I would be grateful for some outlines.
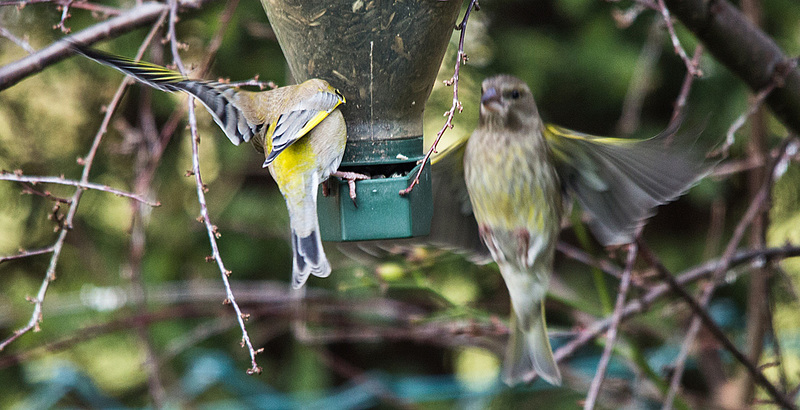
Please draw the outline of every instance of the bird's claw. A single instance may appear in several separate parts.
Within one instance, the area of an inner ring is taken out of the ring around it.
[[[354,172],[344,171],[337,171],[330,174],[333,176],[338,177],[347,181],[349,189],[349,195],[353,203],[356,208],[358,207],[356,201],[356,193],[355,180],[367,180],[371,178],[366,175]]]

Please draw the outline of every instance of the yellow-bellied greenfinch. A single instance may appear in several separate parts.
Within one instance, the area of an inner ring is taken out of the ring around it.
[[[677,141],[668,146],[664,140],[676,130],[668,130],[656,137],[645,140],[595,137],[542,123],[529,86],[519,79],[505,74],[483,81],[479,125],[469,138],[463,151],[465,181],[480,236],[498,267],[509,291],[513,310],[509,343],[507,347],[503,373],[504,381],[509,384],[529,381],[537,374],[553,385],[561,384],[561,375],[553,356],[546,329],[543,301],[548,287],[561,220],[563,191],[572,193],[590,217],[589,226],[602,245],[631,243],[638,224],[654,212],[653,208],[680,195],[703,176],[708,167]],[[456,147],[450,150],[457,155],[461,150]]]
[[[290,218],[293,259],[292,287],[300,288],[311,274],[320,277],[329,276],[331,268],[321,243],[316,207],[318,185],[332,175],[351,180],[367,178],[361,175],[337,171],[342,159],[347,137],[346,122],[337,107],[345,102],[344,96],[327,82],[320,79],[311,79],[302,83],[259,92],[240,90],[224,83],[189,79],[179,73],[157,65],[117,56],[75,45],[74,50],[93,60],[117,69],[143,83],[167,92],[184,91],[200,100],[229,139],[235,145],[250,141],[267,156],[263,166],[268,167],[286,202]],[[351,198],[355,199],[353,190],[351,184]]]

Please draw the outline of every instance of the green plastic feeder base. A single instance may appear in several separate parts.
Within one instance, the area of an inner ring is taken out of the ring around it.
[[[432,215],[432,193],[429,161],[420,177],[419,182],[408,195],[402,196],[398,193],[407,187],[418,172],[420,164],[403,176],[371,179],[356,182],[357,208],[349,196],[348,182],[332,177],[332,186],[328,197],[322,196],[321,187],[318,199],[318,212],[322,241],[355,241],[402,238],[429,234]]]

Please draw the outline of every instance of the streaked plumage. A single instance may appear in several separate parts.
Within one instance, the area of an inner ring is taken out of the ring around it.
[[[141,82],[163,91],[185,91],[200,100],[229,139],[235,145],[250,141],[266,156],[263,167],[268,167],[286,201],[290,216],[293,253],[293,287],[300,288],[311,274],[321,277],[329,276],[331,268],[321,243],[316,208],[317,186],[337,171],[343,155],[347,136],[345,120],[337,107],[345,102],[344,97],[324,80],[312,79],[299,84],[258,92],[244,91],[223,83],[189,79],[178,73],[154,64],[136,61],[75,45],[75,51],[101,63],[117,69]]]
[[[589,227],[603,245],[616,245],[630,242],[639,223],[654,213],[654,208],[679,196],[705,174],[709,167],[693,155],[683,138],[668,146],[664,144],[666,137],[676,135],[673,128],[652,139],[642,140],[596,137],[542,123],[531,92],[524,82],[512,76],[503,75],[486,79],[483,83],[479,126],[470,137],[463,152],[465,182],[481,239],[498,265],[510,294],[512,305],[511,333],[504,364],[504,382],[511,384],[529,381],[537,374],[550,383],[561,384],[561,375],[553,357],[546,329],[543,303],[549,282],[562,212],[562,193],[572,193],[591,218]],[[456,154],[462,151],[457,147],[451,151]]]

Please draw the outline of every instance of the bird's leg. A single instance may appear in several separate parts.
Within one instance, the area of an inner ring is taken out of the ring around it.
[[[484,224],[479,224],[479,234],[484,243],[487,247],[494,258],[501,258],[503,254],[500,250],[495,241],[494,236],[491,229],[488,225]]]
[[[327,180],[322,183],[322,193],[324,197],[328,197],[330,194],[331,187],[329,185],[333,183],[330,177]]]
[[[331,176],[339,177],[347,181],[349,188],[349,195],[354,204],[357,208],[356,199],[355,180],[367,180],[371,178],[366,175],[354,172],[344,171],[336,171],[332,173],[331,172]]]
[[[526,263],[528,259],[528,252],[530,248],[530,233],[526,228],[521,228],[517,230],[516,234],[518,238],[518,255],[520,255],[520,258],[523,263]]]

